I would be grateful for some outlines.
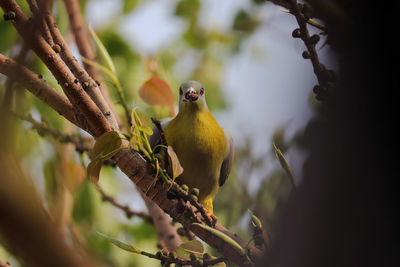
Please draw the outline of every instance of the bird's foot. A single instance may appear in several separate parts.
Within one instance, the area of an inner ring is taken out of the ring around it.
[[[214,211],[211,211],[207,209],[205,209],[206,215],[211,219],[211,223],[214,227],[216,223],[217,223],[218,219],[216,216],[213,212]]]

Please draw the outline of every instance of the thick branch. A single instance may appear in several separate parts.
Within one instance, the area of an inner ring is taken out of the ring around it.
[[[157,231],[158,239],[162,247],[167,249],[169,251],[175,251],[182,242],[176,230],[172,224],[170,219],[163,210],[147,197],[144,193],[140,191],[141,189],[137,187],[138,191],[142,196],[148,210],[152,218]]]
[[[0,234],[5,242],[12,248],[14,253],[23,260],[26,266],[94,266],[90,259],[83,258],[76,249],[71,246],[54,221],[49,216],[40,198],[34,190],[34,188],[27,178],[23,176],[23,171],[17,163],[20,160],[13,157],[13,153],[8,153],[6,146],[3,132],[0,137],[0,178]],[[0,118],[0,123],[4,122],[3,118]]]
[[[157,204],[162,209],[172,217],[190,230],[208,244],[219,251],[223,256],[239,265],[244,265],[247,259],[236,250],[228,243],[219,237],[197,226],[192,225],[193,222],[197,222],[205,224],[200,214],[195,213],[195,208],[186,202],[187,207],[192,210],[191,214],[195,216],[191,219],[187,218],[182,211],[177,208],[177,200],[171,200],[167,198],[165,189],[162,183],[158,182],[146,192],[147,197]],[[121,150],[114,158],[117,165],[144,193],[153,182],[153,167],[144,161],[142,157],[136,153],[129,150]],[[248,249],[250,259],[256,262],[261,256],[261,251],[235,235],[218,223],[215,226],[216,229],[224,233],[237,242],[241,246]]]

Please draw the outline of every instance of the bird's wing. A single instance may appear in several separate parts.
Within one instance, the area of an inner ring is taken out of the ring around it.
[[[156,145],[161,144],[161,136],[159,131],[157,127],[155,125],[153,128],[153,134],[150,136],[149,141],[151,147],[154,148]],[[161,128],[164,130],[169,123],[172,119],[173,118],[168,118],[160,120]]]
[[[226,156],[221,166],[219,181],[219,185],[221,186],[225,183],[226,179],[227,179],[232,167],[234,152],[234,148],[233,139],[229,132],[225,131],[225,136],[227,143],[228,147]]]

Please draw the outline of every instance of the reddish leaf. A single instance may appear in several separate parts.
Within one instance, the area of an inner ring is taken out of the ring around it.
[[[139,92],[140,97],[147,103],[151,105],[157,105],[166,106],[170,108],[171,115],[175,113],[174,108],[174,96],[171,87],[162,79],[156,76],[153,76],[148,80],[140,87]]]

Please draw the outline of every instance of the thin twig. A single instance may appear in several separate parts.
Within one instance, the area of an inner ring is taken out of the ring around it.
[[[131,217],[136,216],[141,218],[147,222],[152,224],[154,222],[153,221],[152,217],[147,214],[143,212],[136,212],[130,209],[128,205],[123,205],[117,202],[114,197],[111,196],[104,192],[104,190],[98,185],[96,185],[96,188],[101,195],[102,199],[102,201],[108,202],[114,206],[121,210],[125,213],[126,217],[130,219]]]
[[[332,82],[334,82],[334,76],[332,71],[325,68],[324,64],[321,64],[316,50],[316,45],[319,40],[319,35],[310,36],[307,25],[309,23],[314,26],[320,29],[323,29],[324,33],[326,33],[327,29],[315,26],[315,23],[310,23],[311,17],[312,16],[310,8],[307,4],[298,4],[297,0],[283,1],[276,0],[272,0],[273,3],[284,7],[288,9],[290,14],[294,15],[299,26],[299,31],[300,35],[296,37],[300,37],[304,43],[307,49],[303,54],[303,57],[310,59],[313,67],[313,70],[317,78],[319,85],[315,86],[313,90],[317,95],[317,99],[324,100],[329,93],[332,88]]]
[[[75,134],[75,135],[66,134],[56,129],[52,128],[46,123],[42,121],[42,122],[37,121],[29,114],[30,115],[25,115],[19,114],[15,112],[10,113],[15,116],[21,120],[26,121],[32,124],[32,127],[41,135],[49,135],[56,139],[57,140],[62,143],[71,143],[75,145],[80,151],[89,151],[90,146],[87,143],[88,140],[84,139],[80,136]]]

